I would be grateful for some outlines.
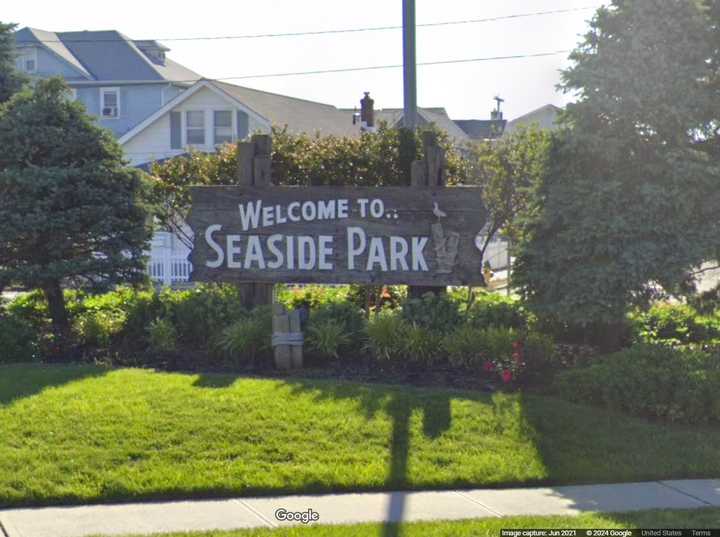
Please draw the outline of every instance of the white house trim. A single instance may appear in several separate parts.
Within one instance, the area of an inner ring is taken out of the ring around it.
[[[121,93],[119,87],[99,87],[100,118],[104,120],[113,120],[121,118],[122,112]],[[112,116],[108,116],[104,115],[104,108],[106,108],[105,99],[105,93],[114,93],[116,97],[116,114]]]
[[[165,114],[172,111],[200,90],[206,88],[216,94],[235,107],[245,112],[257,122],[266,125],[270,128],[270,121],[266,118],[253,110],[243,103],[217,87],[208,80],[200,80],[187,89],[170,100],[163,106],[154,113],[124,134],[118,141],[123,145],[154,123]]]

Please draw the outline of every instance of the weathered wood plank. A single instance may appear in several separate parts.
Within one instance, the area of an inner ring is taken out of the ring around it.
[[[272,322],[273,334],[284,334],[290,332],[290,323],[287,311],[283,305],[277,303],[273,305],[273,318]],[[292,368],[292,358],[290,345],[274,345],[274,354],[275,364],[278,369],[285,370]]]
[[[294,368],[303,368],[303,345],[290,345],[291,366]],[[289,323],[289,331],[292,333],[301,333],[301,328],[300,311],[296,309],[288,313]]]
[[[192,187],[193,204],[189,222],[196,236],[192,258],[194,280],[247,282],[372,283],[422,285],[469,285],[482,283],[482,260],[474,239],[487,220],[480,189],[470,187],[410,189],[402,187],[367,188],[333,187],[269,187]]]

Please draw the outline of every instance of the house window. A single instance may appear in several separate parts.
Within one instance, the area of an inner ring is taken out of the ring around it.
[[[214,144],[217,145],[225,143],[229,143],[233,141],[232,116],[232,111],[214,111]]]
[[[17,57],[16,65],[19,70],[32,74],[37,72],[37,50],[33,48],[29,48],[20,51]]]
[[[186,111],[186,143],[189,145],[205,145],[205,120],[203,111]]]
[[[120,94],[118,88],[101,88],[101,114],[102,118],[118,118],[120,114]]]

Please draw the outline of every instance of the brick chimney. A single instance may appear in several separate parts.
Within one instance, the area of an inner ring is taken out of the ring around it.
[[[361,130],[366,131],[370,131],[374,130],[374,100],[369,96],[369,92],[364,92],[364,97],[360,100],[361,106],[360,116],[361,124]]]

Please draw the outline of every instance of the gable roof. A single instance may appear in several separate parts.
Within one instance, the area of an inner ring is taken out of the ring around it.
[[[207,88],[242,110],[246,112],[255,119],[261,123],[269,123],[268,119],[244,103],[239,101],[234,97],[216,86],[215,83],[209,80],[203,79],[198,81],[190,87],[177,95],[141,122],[136,125],[120,137],[118,141],[121,145],[126,143],[155,122],[161,117],[191,97],[201,89]]]
[[[199,80],[201,76],[189,69],[169,59],[165,59],[165,65],[151,61],[145,53],[140,50],[135,42],[116,30],[101,31],[51,32],[30,28],[23,28],[15,33],[17,45],[30,44],[43,46],[69,63],[91,80],[108,81],[129,81],[133,80],[152,81],[192,81]]]
[[[531,125],[535,124],[541,129],[551,129],[556,128],[559,114],[562,112],[562,109],[552,104],[548,104],[541,107],[516,118],[509,122],[507,126],[506,133],[512,133],[519,127],[523,125]]]
[[[360,132],[358,126],[352,124],[352,118],[334,106],[317,102],[267,92],[223,82],[212,82],[218,87],[266,118],[274,125],[281,127],[287,126],[289,132],[300,133],[342,136],[358,136]]]
[[[82,64],[62,42],[56,33],[27,27],[19,30],[15,34],[16,43],[18,46],[27,45],[36,45],[43,46],[53,54],[74,68],[80,74],[86,78],[92,79],[93,77]]]
[[[468,120],[455,120],[454,123],[467,134],[470,139],[477,140],[483,140],[499,138],[504,133],[507,122],[506,120],[485,120],[472,119]]]
[[[426,124],[433,123],[439,128],[445,131],[456,143],[468,141],[469,137],[454,121],[450,119],[444,107],[432,107],[430,108],[418,108],[418,114],[421,124]],[[384,121],[390,126],[397,126],[402,122],[404,115],[404,109],[398,108],[385,108],[375,110],[375,124]]]

